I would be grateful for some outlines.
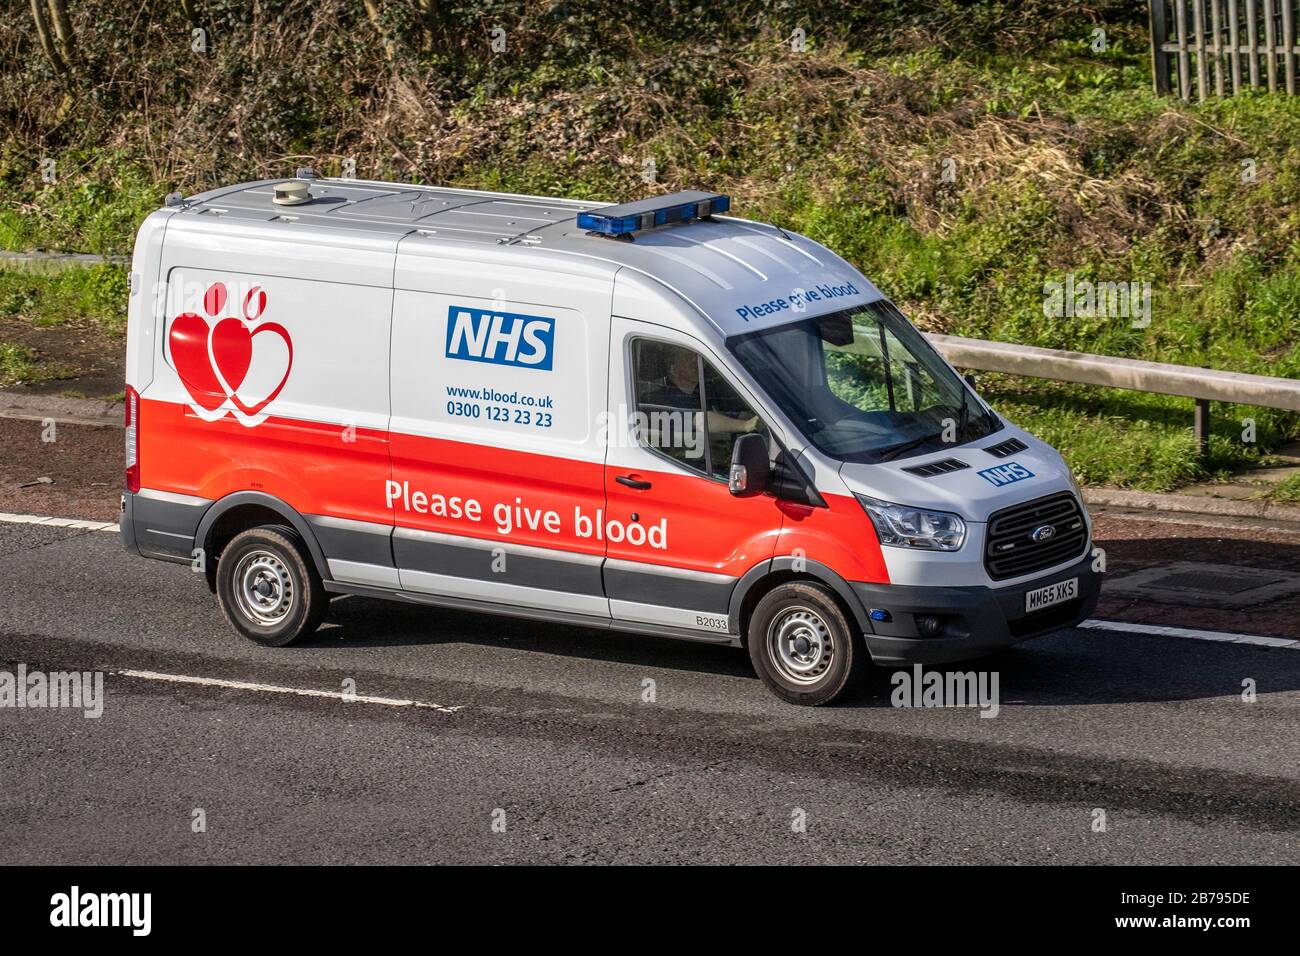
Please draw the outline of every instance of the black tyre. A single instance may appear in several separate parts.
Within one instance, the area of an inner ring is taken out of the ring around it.
[[[777,586],[759,601],[750,617],[747,640],[750,657],[757,674],[778,697],[792,704],[815,706],[832,702],[852,686],[868,663],[868,654],[855,629],[840,607],[831,591],[820,584],[799,581]]]
[[[218,603],[225,617],[234,629],[249,639],[264,646],[282,647],[317,629],[328,608],[329,598],[317,573],[296,534],[286,527],[263,526],[244,531],[231,540],[219,557],[216,578]]]

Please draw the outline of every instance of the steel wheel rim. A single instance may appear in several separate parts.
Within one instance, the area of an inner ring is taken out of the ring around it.
[[[772,621],[767,630],[767,645],[769,658],[783,678],[800,685],[811,685],[821,680],[830,669],[834,655],[834,646],[829,625],[819,613],[809,607],[800,605],[783,610]]]
[[[233,578],[235,600],[242,614],[251,621],[262,626],[274,626],[284,621],[293,609],[295,595],[292,578],[287,567],[279,557],[270,551],[259,549],[244,555],[236,567]]]

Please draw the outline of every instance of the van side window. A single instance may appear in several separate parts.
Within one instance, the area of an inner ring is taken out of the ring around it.
[[[722,480],[728,478],[733,444],[736,436],[751,431],[766,435],[768,430],[756,414],[716,370],[691,349],[667,343],[638,339],[633,348],[635,393],[637,402],[635,428],[641,442],[689,468]]]
[[[639,340],[634,343],[635,384],[637,412],[634,424],[639,440],[646,445],[694,470],[705,471],[707,464],[702,424],[699,356],[690,349],[662,342]]]

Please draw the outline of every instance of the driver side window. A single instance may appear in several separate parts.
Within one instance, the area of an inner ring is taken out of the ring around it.
[[[724,481],[728,479],[733,443],[738,435],[753,432],[769,437],[768,429],[758,416],[722,376],[695,351],[679,345],[643,339],[633,343],[634,380],[636,401],[635,431],[642,444],[699,473]]]
[[[733,445],[738,436],[748,433],[757,433],[770,440],[767,427],[753,410],[712,366],[704,362],[705,400],[708,432],[709,470],[712,477],[726,481],[729,477]]]

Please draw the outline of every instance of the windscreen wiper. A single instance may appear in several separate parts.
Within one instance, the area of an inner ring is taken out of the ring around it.
[[[894,459],[900,454],[926,443],[942,437],[942,432],[922,436],[887,448],[878,456],[878,461],[886,461]]]

